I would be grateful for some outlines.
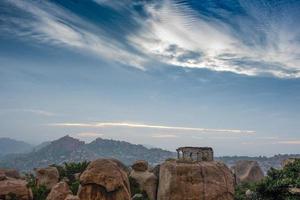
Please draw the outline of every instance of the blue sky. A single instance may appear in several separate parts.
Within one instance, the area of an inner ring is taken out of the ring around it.
[[[5,0],[0,3],[0,136],[21,139],[35,144],[68,134],[88,142],[97,137],[110,138],[151,145],[173,150],[178,146],[188,145],[197,146],[213,146],[217,155],[272,155],[278,153],[300,153],[300,105],[300,23],[300,2],[296,0],[278,1],[272,0],[236,1],[230,0],[218,1],[214,0],[196,1],[115,1],[103,0],[85,1],[71,0],[35,1]]]

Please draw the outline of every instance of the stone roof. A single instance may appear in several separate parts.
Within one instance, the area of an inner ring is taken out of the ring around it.
[[[177,151],[188,150],[190,149],[202,151],[200,150],[209,150],[213,151],[214,150],[210,147],[195,147],[188,146],[184,147],[180,147],[176,149]]]

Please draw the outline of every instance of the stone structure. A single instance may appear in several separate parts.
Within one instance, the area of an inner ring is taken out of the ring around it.
[[[213,149],[210,147],[181,147],[176,150],[177,152],[178,161],[179,160],[183,160],[200,161],[213,161]]]

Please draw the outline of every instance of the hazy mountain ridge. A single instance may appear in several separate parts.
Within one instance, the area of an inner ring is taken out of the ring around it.
[[[99,158],[109,157],[118,159],[127,165],[131,164],[136,160],[143,159],[148,160],[150,164],[156,164],[162,162],[167,158],[176,156],[173,152],[168,151],[156,148],[152,149],[149,149],[141,145],[132,144],[127,142],[103,139],[99,138],[87,144],[77,139],[67,136],[66,136],[54,141],[38,150],[35,150],[29,153],[9,155],[2,157],[0,163],[0,167],[13,168],[20,170],[30,170],[37,167],[47,166],[53,164],[61,164],[65,162],[77,162],[87,160],[92,160]]]
[[[93,160],[99,158],[115,158],[128,165],[132,164],[135,160],[147,160],[152,165],[153,165],[163,162],[165,159],[176,156],[175,152],[168,151],[157,148],[148,148],[142,145],[132,144],[124,141],[120,141],[98,138],[89,143],[84,143],[84,142],[69,136],[65,136],[57,140],[50,142],[46,142],[33,148],[31,147],[32,151],[28,153],[11,154],[0,156],[0,167],[16,168],[20,170],[30,170],[36,167],[41,167],[53,164],[61,164],[65,162],[78,162],[86,160]],[[229,156],[215,157],[215,159],[223,162],[230,167],[234,165],[237,160],[254,160],[258,162],[265,174],[271,167],[276,168],[280,168],[283,160],[292,157],[300,157],[300,154],[285,154],[283,155],[277,155],[270,157],[261,156],[257,157],[241,156]],[[0,149],[3,148],[0,144]],[[12,146],[13,148],[18,146]]]
[[[283,161],[289,158],[300,158],[300,154],[279,154],[270,157],[264,156],[253,157],[247,156],[227,156],[217,157],[216,160],[219,160],[225,163],[230,167],[234,165],[236,161],[243,160],[252,160],[257,161],[265,174],[267,173],[267,172],[271,167],[276,168],[278,169],[282,167],[282,165]]]
[[[33,148],[33,146],[27,143],[22,141],[16,140],[9,138],[0,138],[0,157],[9,154],[14,154],[19,153],[30,152]]]

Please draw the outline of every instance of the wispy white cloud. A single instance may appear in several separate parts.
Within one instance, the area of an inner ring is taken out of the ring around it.
[[[48,117],[56,116],[59,114],[48,111],[39,109],[2,109],[4,110],[0,110],[0,114],[11,113],[18,113],[22,112],[27,113],[31,113],[37,115]]]
[[[252,144],[259,145],[300,145],[300,141],[299,139],[291,138],[287,138],[275,136],[274,137],[270,136],[271,137],[260,136],[256,136],[258,137],[253,137],[251,141],[245,141],[241,143],[244,145],[254,145]]]
[[[9,1],[9,3],[22,10],[23,12],[31,14],[31,19],[22,18],[6,19],[8,21],[10,20],[14,25],[14,27],[10,27],[9,31],[17,34],[23,38],[28,39],[30,38],[44,43],[66,47],[72,50],[75,50],[86,53],[91,53],[96,56],[127,65],[133,66],[143,70],[143,65],[145,59],[127,50],[125,46],[115,40],[113,40],[102,31],[100,27],[95,26],[72,13],[46,1],[36,2],[16,0]]]
[[[300,78],[300,46],[299,37],[300,29],[296,27],[286,27],[269,17],[257,19],[257,24],[250,23],[248,19],[230,17],[231,22],[238,24],[234,27],[219,19],[202,15],[191,8],[184,4],[175,4],[174,1],[164,0],[160,6],[150,4],[146,6],[148,13],[150,17],[145,21],[139,22],[143,25],[138,34],[134,33],[128,38],[138,48],[146,54],[151,55],[157,59],[169,64],[183,67],[196,68],[205,68],[217,71],[225,71],[252,76],[263,75],[270,75],[282,78]],[[259,6],[253,10],[248,4],[242,4],[252,18],[259,16]],[[246,38],[240,37],[238,30],[242,30],[247,33]],[[260,26],[259,21],[265,24],[255,32],[250,27],[255,30],[255,26]],[[266,41],[261,42],[259,37],[264,37]],[[220,13],[224,12],[220,9]]]
[[[135,123],[115,122],[99,122],[97,123],[60,123],[50,124],[51,126],[66,127],[75,127],[96,128],[101,128],[118,127],[137,128],[158,129],[174,130],[181,131],[192,131],[206,133],[218,133],[239,134],[255,134],[255,131],[249,130],[229,129],[213,129],[194,127],[189,127],[175,126],[155,125],[147,124]]]
[[[227,11],[222,8],[214,8],[223,18],[228,19],[230,23],[220,18],[209,17],[200,12],[195,10],[187,4],[169,0],[139,2],[145,9],[146,14],[142,17],[133,10],[133,1],[122,1],[94,0],[97,4],[108,6],[121,13],[123,9],[132,14],[125,20],[138,26],[125,35],[123,40],[119,41],[106,33],[100,23],[96,25],[87,19],[83,19],[77,14],[47,1],[31,1],[11,0],[7,2],[22,10],[25,14],[30,14],[31,18],[8,18],[3,20],[12,25],[7,27],[2,26],[2,30],[7,30],[18,35],[23,38],[30,38],[40,42],[60,46],[94,55],[112,61],[146,70],[152,64],[162,63],[176,66],[192,68],[204,68],[216,71],[229,72],[251,76],[269,75],[281,78],[300,78],[300,27],[288,22],[296,19],[289,19],[289,10],[278,11],[276,19],[270,14],[264,14],[269,8],[260,9],[261,5],[256,4],[255,1],[238,1],[248,17],[226,15]]]
[[[300,145],[300,140],[286,140],[284,141],[279,141],[276,143],[280,144],[295,145]]]

